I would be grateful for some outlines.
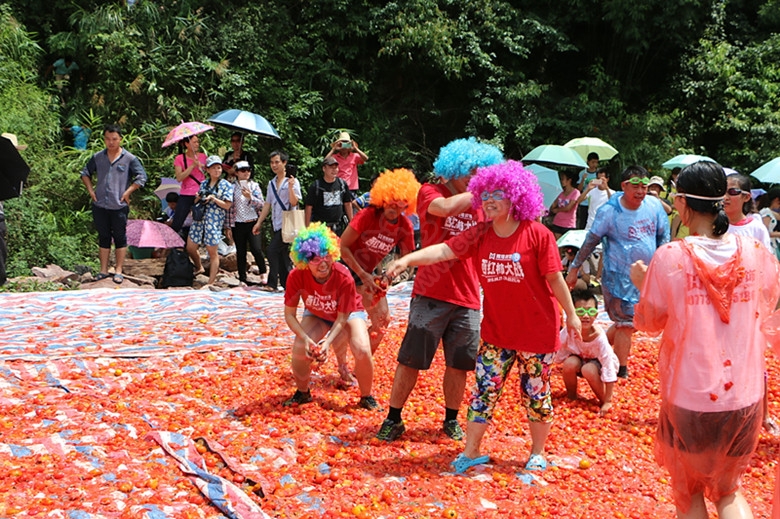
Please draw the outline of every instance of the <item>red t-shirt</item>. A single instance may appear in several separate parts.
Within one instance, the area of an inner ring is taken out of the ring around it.
[[[562,268],[558,247],[552,233],[543,225],[534,221],[525,221],[520,223],[517,230],[509,237],[501,238],[496,235],[490,223],[483,223],[445,242],[459,258],[473,257],[484,293],[483,319],[481,325],[481,336],[483,340],[501,348],[536,353],[548,353],[556,351],[560,345],[559,333],[560,321],[559,306],[545,277],[549,273],[560,272]]]
[[[472,259],[456,260],[418,267],[414,283],[413,294],[427,297],[473,309],[480,310],[480,298],[479,283]],[[417,213],[420,219],[421,245],[423,247],[444,242],[460,234],[484,220],[482,212],[471,208],[455,216],[438,217],[428,212],[428,208],[433,200],[442,197],[447,198],[453,195],[445,184],[424,184],[418,192],[417,203]]]
[[[302,298],[306,309],[316,316],[328,321],[335,321],[339,313],[350,313],[363,310],[362,299],[356,292],[354,280],[346,267],[339,263],[333,263],[333,270],[329,279],[323,284],[317,282],[311,272],[307,269],[293,269],[288,276],[285,293],[285,307],[297,307]]]
[[[370,273],[395,246],[399,243],[409,251],[413,251],[415,247],[414,240],[414,230],[411,221],[402,214],[394,224],[383,217],[383,209],[372,207],[359,211],[349,225],[358,233],[359,237],[349,248],[358,263],[365,271]]]

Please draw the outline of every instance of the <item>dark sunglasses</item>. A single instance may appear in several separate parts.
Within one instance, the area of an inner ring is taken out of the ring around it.
[[[726,192],[729,196],[738,196],[742,194],[746,194],[747,192],[737,188],[728,188]]]

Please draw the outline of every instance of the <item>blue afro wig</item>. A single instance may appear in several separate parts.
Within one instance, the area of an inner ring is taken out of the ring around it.
[[[504,158],[502,152],[495,146],[479,142],[473,137],[466,139],[457,139],[442,147],[436,160],[433,165],[435,175],[448,180],[464,177],[470,174],[474,168],[485,167],[503,162]]]
[[[473,195],[473,207],[481,207],[482,202],[480,196],[482,192],[487,191],[503,190],[506,198],[511,202],[511,216],[517,221],[534,220],[545,213],[545,208],[543,195],[536,176],[530,171],[525,169],[520,162],[510,160],[506,162],[478,169],[476,174],[469,182],[468,189]]]

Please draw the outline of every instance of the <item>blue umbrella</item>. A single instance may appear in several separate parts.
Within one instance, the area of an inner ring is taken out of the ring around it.
[[[280,139],[280,136],[273,126],[263,117],[254,113],[242,110],[232,109],[228,109],[215,114],[208,119],[208,121],[235,131],[246,132],[268,137]]]
[[[715,160],[710,157],[692,154],[682,154],[674,157],[663,163],[662,167],[667,169],[682,168],[699,161],[716,162]]]
[[[775,184],[780,183],[780,156],[774,159],[761,166],[749,175],[764,183],[771,184]]]
[[[535,174],[542,190],[545,207],[549,208],[556,198],[563,190],[560,181],[558,172],[552,169],[536,164],[523,165],[528,170]]]
[[[587,166],[586,162],[573,148],[557,145],[548,144],[538,146],[522,158],[523,163],[530,162],[537,162],[586,168]]]

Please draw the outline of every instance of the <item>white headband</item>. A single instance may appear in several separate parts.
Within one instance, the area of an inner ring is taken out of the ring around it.
[[[677,193],[677,196],[682,196],[695,199],[713,201],[722,201],[724,198],[724,196],[714,197],[709,197],[696,195],[685,193]]]

